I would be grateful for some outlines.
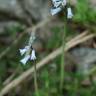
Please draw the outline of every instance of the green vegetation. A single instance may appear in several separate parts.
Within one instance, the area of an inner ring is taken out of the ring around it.
[[[38,71],[37,73],[39,90],[39,96],[96,96],[96,90],[95,92],[96,86],[96,82],[91,81],[91,85],[89,86],[82,86],[81,82],[87,78],[91,78],[88,76],[84,77],[76,72],[64,72],[64,84],[62,90],[59,89],[60,83],[60,76],[61,56],[58,56],[57,58],[51,61],[45,66],[39,70]],[[4,85],[4,81],[10,76],[14,73],[15,73],[15,76],[12,78],[14,79],[20,75],[23,72],[33,66],[32,63],[33,62],[28,62],[28,64],[24,66],[19,62],[22,57],[19,54],[19,48],[25,44],[27,43],[28,36],[24,35],[23,37],[17,45],[13,46],[12,47],[10,51],[0,60],[0,88],[1,90]],[[88,5],[87,0],[78,0],[78,3],[74,9],[74,17],[71,23],[74,24],[74,22],[78,22],[78,24],[74,26],[78,27],[80,23],[81,27],[85,27],[82,25],[95,26],[96,22],[96,10],[91,9]],[[53,33],[52,34],[51,38],[46,41],[46,45],[44,42],[44,46],[43,46],[45,50],[42,52],[36,53],[38,54],[37,59],[38,58],[37,63],[40,59],[38,57],[43,58],[51,52],[62,45],[62,31],[64,28],[62,27],[56,26],[52,28],[49,30]],[[18,96],[35,96],[34,87],[34,81],[31,75],[29,78],[28,76],[28,82],[27,79],[15,90],[10,92],[8,96],[17,96],[16,94],[20,94]],[[67,41],[71,38],[77,35],[77,29],[73,27],[71,25],[67,27],[67,32],[66,37]],[[15,32],[18,32],[22,30],[23,29],[17,28],[14,28],[7,30],[8,34],[9,34],[10,38],[14,38],[14,37],[18,39],[18,35],[17,37],[15,36],[20,34]],[[0,50],[1,53],[6,50],[6,48],[10,46],[11,44],[7,45],[0,45],[1,49]],[[17,89],[20,87],[20,88],[18,91]],[[62,93],[60,92],[61,90],[62,92]],[[90,27],[89,29],[91,30]],[[96,31],[95,29],[94,31]],[[39,55],[40,53],[40,57]],[[42,53],[42,56],[41,55]],[[69,80],[66,80],[67,79]]]

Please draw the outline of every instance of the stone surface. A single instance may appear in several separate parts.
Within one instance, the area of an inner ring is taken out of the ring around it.
[[[12,20],[20,22],[27,25],[32,25],[32,21],[35,21],[33,20],[37,21],[41,20],[45,18],[47,18],[47,17],[49,13],[49,7],[50,9],[48,2],[48,0],[0,0],[0,20],[4,21],[7,20]]]
[[[71,54],[76,61],[78,66],[78,70],[80,73],[84,73],[84,74],[88,73],[89,70],[95,66],[96,60],[96,49],[94,48],[86,48],[82,47],[80,48],[75,48],[70,51]]]
[[[50,11],[49,2],[48,4],[49,0],[25,0],[22,2],[26,11],[36,20],[41,20],[45,18],[49,15],[49,9]]]
[[[96,11],[96,0],[90,0],[91,6],[95,8]]]
[[[0,12],[4,13],[2,12],[9,13],[11,15],[15,15],[19,17],[22,17],[23,18],[25,13],[24,12],[21,6],[18,2],[17,0],[0,0]]]

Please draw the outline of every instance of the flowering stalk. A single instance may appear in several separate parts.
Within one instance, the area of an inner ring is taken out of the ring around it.
[[[24,46],[26,47],[23,49],[19,49],[21,56],[25,55],[23,59],[20,60],[21,63],[25,65],[27,62],[28,61],[30,60],[33,61],[34,65],[33,64],[34,68],[34,82],[35,92],[36,96],[39,96],[38,89],[37,77],[36,68],[35,60],[36,60],[35,50],[33,49],[32,44],[34,43],[35,37],[35,33],[32,32],[30,38],[29,39],[28,46]]]
[[[67,20],[65,20],[64,27],[64,31],[61,32],[63,32],[62,37],[62,47],[63,45],[62,50],[61,62],[61,66],[60,79],[60,90],[61,92],[64,84],[64,67],[65,63],[64,65],[65,61],[65,50],[64,52],[66,41],[66,33],[67,29],[66,31],[67,27],[66,29],[67,25],[67,21],[66,23]]]
[[[63,46],[62,51],[61,64],[60,78],[60,90],[61,92],[63,87],[64,81],[64,64],[65,60],[64,62],[65,57],[64,48],[65,50],[66,37],[66,33],[67,23],[67,19],[70,19],[73,17],[73,14],[70,6],[68,6],[67,11],[67,18],[65,16],[66,19],[65,20],[64,27],[64,31],[62,35],[62,44]],[[67,1],[65,0],[52,0],[53,6],[52,10],[51,8],[51,13],[52,15],[56,15],[58,13],[66,7],[67,7]],[[70,0],[69,0],[69,2],[70,4]]]
[[[36,96],[39,96],[38,88],[37,75],[36,66],[35,59],[36,61],[35,51],[32,47],[32,45],[35,39],[35,34],[33,34],[35,33],[31,34],[31,36],[29,40],[29,47],[30,45],[32,50],[31,54],[31,58],[30,58],[34,63],[34,81],[35,93]]]
[[[36,64],[35,62],[34,67],[34,81],[35,93],[36,96],[39,96],[38,88],[37,77]]]

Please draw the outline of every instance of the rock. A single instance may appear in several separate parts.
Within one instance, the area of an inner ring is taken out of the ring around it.
[[[91,7],[94,7],[95,11],[96,9],[96,0],[90,0],[89,3],[91,3]]]
[[[24,7],[27,12],[36,20],[41,20],[47,18],[47,17],[49,14],[50,6],[49,8],[49,3],[48,2],[50,1],[46,0],[25,0],[23,1],[22,2]]]
[[[1,21],[3,17],[5,21],[5,18],[12,19],[14,19],[18,21],[19,20],[20,22],[27,23],[27,25],[31,25],[32,24],[32,20],[35,21],[33,20],[37,21],[47,18],[47,17],[49,13],[50,8],[48,2],[50,1],[46,0],[38,0],[40,1],[36,0],[0,0],[0,19]]]
[[[23,12],[20,6],[17,2],[17,0],[0,0],[0,11],[4,11],[11,12],[16,15],[23,16],[21,15]]]
[[[9,19],[12,18],[10,19],[21,20],[23,22],[24,22],[27,20],[28,22],[28,19],[26,18],[28,18],[26,13],[24,11],[22,7],[18,1],[19,0],[0,0],[0,15],[4,15],[5,16],[0,16],[1,18],[0,19],[2,19],[2,17],[9,18]],[[25,20],[25,21],[24,21],[24,20]]]
[[[76,61],[77,63],[78,68],[78,72],[85,74],[88,73],[89,70],[95,66],[96,60],[96,49],[92,48],[86,48],[83,47],[79,48],[75,48],[70,51],[71,54]]]

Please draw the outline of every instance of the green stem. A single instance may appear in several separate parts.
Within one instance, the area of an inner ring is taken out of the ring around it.
[[[35,63],[34,66],[34,81],[35,93],[36,96],[39,96],[38,87],[37,78],[36,65]]]
[[[66,37],[66,20],[64,26],[64,31],[61,32],[63,32],[62,37],[62,47],[63,45],[62,49],[62,53],[61,62],[61,66],[60,79],[60,91],[62,91],[64,83],[64,65],[65,59],[64,61],[65,57],[65,53],[64,48],[65,50]]]

